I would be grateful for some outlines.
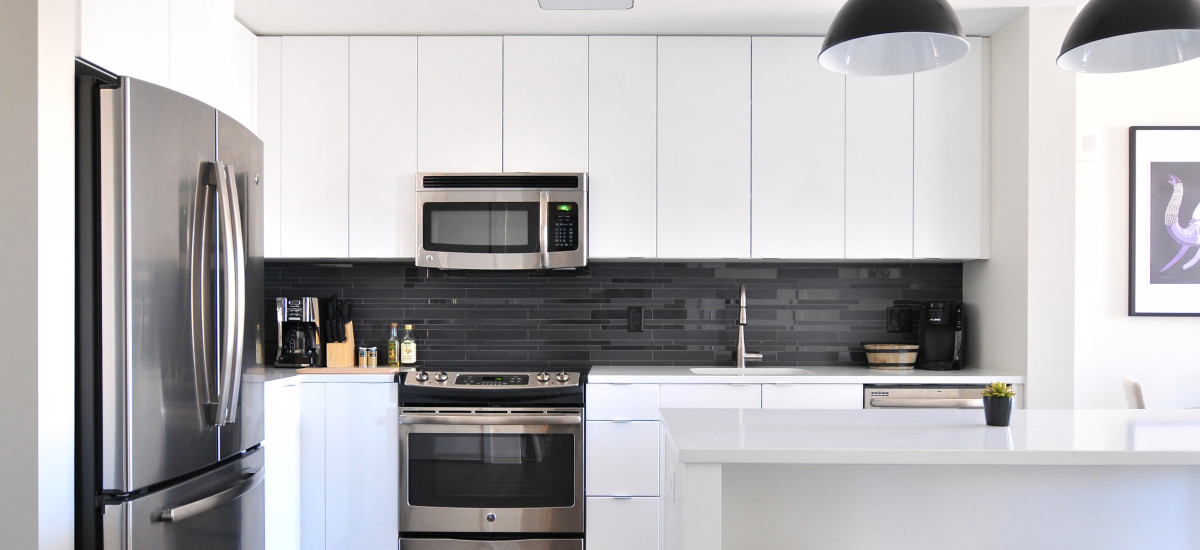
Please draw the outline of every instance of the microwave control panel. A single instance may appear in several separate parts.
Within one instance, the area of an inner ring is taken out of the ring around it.
[[[550,236],[549,251],[572,251],[579,249],[579,204],[572,202],[563,202],[555,203],[551,202],[549,206],[548,214],[550,229]]]

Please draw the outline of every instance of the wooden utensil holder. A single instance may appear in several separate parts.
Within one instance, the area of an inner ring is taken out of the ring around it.
[[[355,367],[356,355],[356,351],[353,327],[353,321],[345,323],[346,341],[341,343],[326,343],[326,368],[332,368]]]

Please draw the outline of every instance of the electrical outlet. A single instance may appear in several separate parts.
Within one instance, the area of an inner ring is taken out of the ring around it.
[[[913,309],[906,307],[889,307],[887,310],[887,332],[891,333],[904,332],[912,332],[913,328]]]
[[[640,306],[629,306],[627,309],[627,332],[643,332],[643,308]]]

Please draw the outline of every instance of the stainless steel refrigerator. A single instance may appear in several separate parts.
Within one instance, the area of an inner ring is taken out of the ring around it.
[[[77,548],[204,550],[264,549],[264,499],[263,394],[261,373],[247,372],[262,364],[262,143],[254,134],[225,114],[191,97],[137,79],[113,76],[81,60],[77,64],[77,227],[78,235],[77,268]]]

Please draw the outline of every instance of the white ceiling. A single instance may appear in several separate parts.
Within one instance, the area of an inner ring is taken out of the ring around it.
[[[236,18],[257,35],[324,35],[545,34],[588,35],[611,34],[690,35],[777,35],[822,36],[843,0],[636,0],[633,9],[614,11],[541,10],[536,0],[236,0]],[[1084,0],[951,0],[968,35],[989,36],[1013,18],[1025,6],[1077,6]]]

